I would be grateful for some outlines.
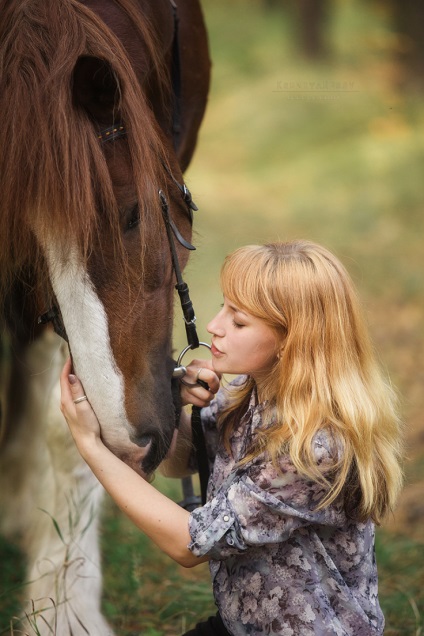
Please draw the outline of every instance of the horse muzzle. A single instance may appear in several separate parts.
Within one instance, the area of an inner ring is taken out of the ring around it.
[[[158,431],[154,430],[145,432],[140,436],[133,436],[131,440],[141,451],[136,460],[139,465],[135,469],[147,476],[151,475],[167,455],[172,442],[174,431],[173,427],[166,431]]]

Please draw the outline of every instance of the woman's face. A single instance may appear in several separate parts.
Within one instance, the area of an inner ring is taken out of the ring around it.
[[[257,381],[269,372],[276,360],[280,344],[275,331],[262,320],[240,309],[224,297],[224,303],[220,312],[207,324],[207,330],[212,336],[212,345],[213,367],[217,373],[240,374],[247,374]]]

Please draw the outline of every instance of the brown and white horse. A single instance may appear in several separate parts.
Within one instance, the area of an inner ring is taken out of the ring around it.
[[[171,352],[174,277],[158,192],[162,189],[168,200],[172,221],[186,240],[192,235],[190,213],[176,183],[192,157],[207,98],[210,68],[206,33],[198,0],[146,0],[0,0],[0,273],[0,415],[0,529],[14,540],[19,538],[28,556],[28,582],[23,596],[30,600],[27,633],[104,636],[113,633],[100,613],[101,580],[96,519],[102,492],[76,453],[59,410],[58,377],[68,349],[49,326],[37,325],[37,317],[52,306],[58,307],[69,342],[75,369],[102,424],[102,437],[111,450],[141,474],[150,474],[161,460],[173,433],[175,414],[171,388],[173,364]],[[177,242],[179,260],[184,266],[188,252]]]

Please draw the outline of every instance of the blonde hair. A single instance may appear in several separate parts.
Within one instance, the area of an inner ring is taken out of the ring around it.
[[[346,270],[336,257],[323,247],[308,241],[298,241],[241,247],[226,258],[221,273],[221,285],[224,296],[250,314],[261,319],[275,331],[281,343],[280,353],[271,371],[259,386],[261,399],[269,403],[262,428],[252,442],[246,462],[266,451],[275,461],[281,453],[288,452],[296,469],[309,478],[325,483],[328,492],[319,507],[327,506],[342,495],[349,514],[362,521],[371,517],[377,524],[393,508],[402,484],[400,422],[397,414],[395,394],[383,377],[377,363],[355,288]],[[313,454],[313,440],[318,431],[325,428],[329,431],[339,452],[332,471],[326,475],[318,467]],[[220,420],[224,442],[228,445],[233,426],[255,385],[249,377]]]

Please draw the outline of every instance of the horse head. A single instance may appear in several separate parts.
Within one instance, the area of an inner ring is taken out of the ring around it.
[[[191,238],[191,213],[177,185],[182,182],[180,163],[163,120],[170,116],[172,97],[169,87],[168,53],[161,57],[152,31],[135,19],[134,2],[128,0],[112,3],[121,19],[114,18],[114,30],[93,10],[109,3],[41,0],[33,2],[20,12],[4,10],[0,23],[2,58],[0,97],[5,119],[11,124],[1,132],[0,146],[11,151],[2,155],[0,169],[3,191],[0,220],[4,229],[1,264],[10,275],[30,276],[33,289],[33,317],[52,304],[57,304],[69,342],[74,368],[99,419],[104,444],[142,475],[151,473],[164,456],[172,438],[178,407],[173,401],[171,381],[173,366],[171,343],[173,317],[174,271],[162,213],[160,191],[165,192],[172,221],[185,240]],[[140,30],[140,49],[132,54],[125,46],[125,29]],[[162,94],[160,116],[156,116],[150,94]],[[177,243],[178,257],[182,267],[187,261],[188,251]],[[172,21],[168,23],[168,46],[164,49],[169,52],[173,35]]]

